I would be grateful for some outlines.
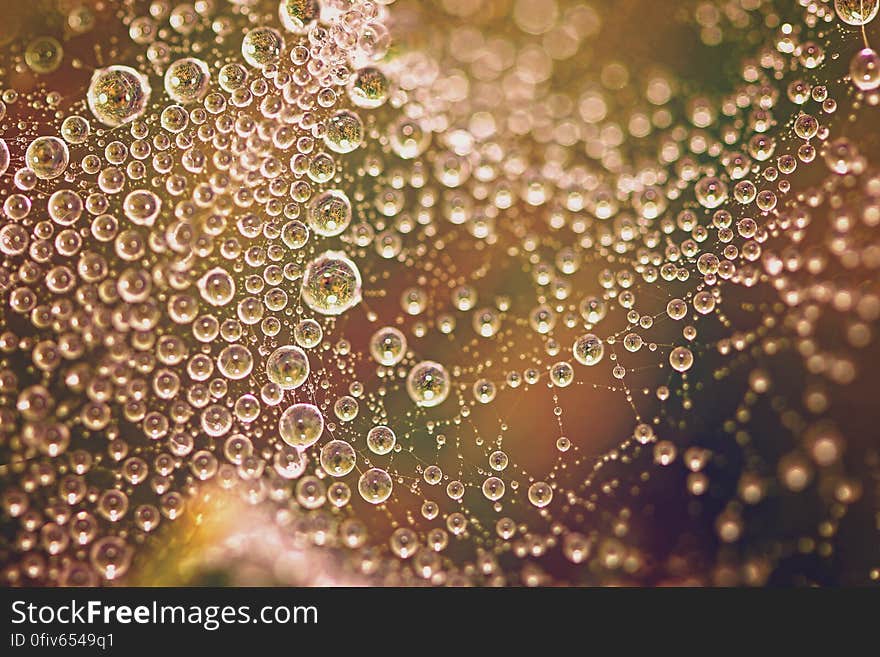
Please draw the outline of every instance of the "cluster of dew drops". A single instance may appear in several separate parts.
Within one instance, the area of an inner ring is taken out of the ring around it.
[[[572,63],[603,27],[602,3],[521,0],[504,3],[517,38],[486,35],[454,17],[463,3],[378,0],[160,0],[130,4],[113,15],[128,40],[106,49],[79,98],[42,86],[20,93],[4,81],[0,106],[0,292],[0,444],[3,448],[4,582],[90,584],[124,579],[135,556],[166,525],[186,516],[191,497],[213,485],[249,503],[301,514],[316,543],[344,549],[355,568],[368,575],[389,568],[423,582],[548,583],[540,558],[557,554],[601,580],[642,574],[651,556],[626,540],[628,509],[616,507],[608,530],[587,521],[620,481],[602,479],[603,464],[620,460],[638,472],[684,463],[688,496],[707,495],[712,449],[680,446],[663,429],[691,407],[691,390],[745,366],[749,380],[730,432],[740,436],[754,401],[773,388],[771,375],[748,360],[757,344],[765,357],[793,347],[806,371],[824,382],[804,389],[803,444],[787,453],[771,476],[742,469],[736,494],[714,519],[719,543],[737,544],[746,529],[743,507],[760,504],[776,482],[792,494],[827,479],[836,509],[860,498],[860,483],[838,467],[845,440],[827,421],[828,386],[849,384],[858,374],[856,350],[871,345],[880,309],[877,293],[835,287],[833,271],[880,267],[871,232],[880,222],[880,177],[852,141],[831,130],[843,104],[874,106],[879,102],[880,62],[864,31],[878,14],[878,0],[800,1],[794,19],[782,20],[767,3],[696,4],[693,19],[707,45],[759,15],[761,46],[742,64],[737,89],[726,97],[694,94],[679,103],[679,81],[666,72],[638,78],[611,56],[587,84],[555,84],[554,69]],[[586,404],[597,389],[624,398],[630,435],[611,439],[612,452],[598,455],[563,419],[565,404]],[[552,470],[529,472],[528,458],[507,451],[518,430],[495,400],[505,393],[519,405],[551,395],[558,424],[528,448],[559,453]],[[73,62],[59,38],[32,35],[2,54],[3,69],[45,80]],[[739,326],[724,306],[727,290],[748,301],[751,290],[771,290],[770,312],[755,326]],[[416,49],[394,48],[396,30],[435,11],[441,38]],[[823,304],[845,317],[844,350],[813,334]],[[844,80],[821,80],[825,61],[863,39]],[[100,26],[82,6],[66,16],[66,40],[85,39]],[[825,181],[808,192],[794,191],[790,176],[809,167]],[[768,575],[763,556],[741,571],[756,584]],[[483,435],[475,417],[499,417],[500,435]],[[833,218],[831,235],[810,232],[820,211]],[[475,448],[481,462],[456,466],[465,442]],[[491,281],[495,269],[511,274],[511,285]],[[724,365],[701,371],[700,358]]]

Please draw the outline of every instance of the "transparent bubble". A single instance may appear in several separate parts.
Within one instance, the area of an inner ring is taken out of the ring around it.
[[[708,209],[714,209],[718,207],[726,201],[728,197],[728,189],[726,184],[720,179],[716,177],[705,177],[699,180],[695,188],[695,192],[698,202],[704,207]]]
[[[367,435],[367,445],[371,452],[378,455],[383,455],[392,451],[396,443],[396,437],[393,431],[389,427],[382,425],[371,428]]]
[[[281,0],[279,4],[279,17],[283,26],[287,31],[299,34],[305,33],[316,23],[320,16],[321,7],[318,0]]]
[[[407,391],[413,402],[422,407],[434,407],[444,402],[447,398],[451,388],[451,380],[448,372],[443,365],[433,361],[422,361],[411,368],[407,380]]]
[[[678,298],[668,301],[666,310],[670,318],[677,321],[682,319],[687,315],[688,307],[686,302]]]
[[[254,361],[252,354],[245,346],[238,344],[234,344],[226,347],[219,354],[217,360],[217,366],[221,373],[226,377],[233,380],[237,380],[245,378],[250,374],[253,369]]]
[[[482,483],[482,492],[486,498],[492,501],[496,501],[502,498],[505,492],[505,485],[503,481],[497,477],[489,477]]]
[[[139,505],[135,512],[134,516],[137,527],[143,531],[148,532],[155,530],[161,521],[161,515],[159,509],[153,505],[149,504]]]
[[[370,504],[380,504],[386,501],[391,495],[393,488],[393,483],[391,478],[387,472],[378,468],[373,468],[363,473],[359,479],[358,484],[358,490],[362,498]]]
[[[281,236],[284,243],[287,247],[293,250],[302,248],[308,241],[310,233],[308,227],[302,222],[297,220],[293,220],[284,225]]]
[[[309,228],[317,234],[326,237],[332,237],[340,234],[347,228],[351,221],[352,215],[351,203],[346,195],[340,190],[328,190],[317,196],[310,202],[307,213]]]
[[[69,158],[69,151],[65,142],[55,136],[42,136],[33,140],[28,147],[25,154],[25,162],[38,178],[45,180],[57,178],[67,169]]]
[[[400,527],[393,532],[390,538],[389,543],[392,552],[400,559],[407,559],[412,557],[419,549],[418,538],[416,532],[409,528],[405,527]]]
[[[490,467],[494,470],[499,472],[505,470],[509,463],[509,458],[505,452],[497,450],[490,455],[488,460]]]
[[[89,553],[91,563],[106,580],[113,580],[121,577],[128,571],[132,557],[132,551],[122,538],[114,536],[107,536],[97,541],[93,544]]]
[[[547,507],[553,498],[553,491],[550,485],[544,482],[536,482],[531,485],[528,490],[528,498],[530,503],[539,508]]]
[[[65,118],[61,125],[60,134],[65,141],[71,144],[79,144],[85,142],[88,138],[91,132],[88,120],[78,115],[70,115]]]
[[[497,393],[497,387],[491,380],[485,379],[481,379],[473,384],[473,393],[475,398],[481,403],[489,403],[494,400]]]
[[[51,195],[47,204],[47,208],[49,215],[54,222],[63,226],[70,226],[76,223],[81,216],[83,211],[83,204],[82,200],[78,194],[72,190],[66,189],[59,189]]]
[[[326,123],[326,131],[324,137],[324,142],[328,149],[336,153],[345,154],[356,150],[364,139],[364,126],[362,120],[357,114],[348,110],[340,110],[328,119]]]
[[[294,328],[294,338],[297,344],[304,348],[312,348],[320,344],[323,338],[323,330],[318,322],[312,319],[306,319],[299,322]]]
[[[146,78],[131,67],[116,65],[96,70],[92,77],[87,94],[87,100],[89,108],[98,121],[107,126],[114,127],[131,122],[143,114],[149,102],[151,88]]]
[[[275,472],[285,479],[294,479],[299,477],[305,472],[308,462],[305,452],[292,446],[286,445],[277,451],[273,460],[273,465]]]
[[[388,99],[389,85],[387,78],[377,67],[366,67],[357,71],[348,87],[348,95],[354,105],[361,108],[371,109],[382,106]]]
[[[407,347],[407,343],[406,338],[402,332],[393,327],[385,327],[376,331],[372,336],[370,340],[370,352],[374,359],[380,364],[387,367],[393,366],[401,361],[405,355]]]
[[[152,226],[159,214],[162,206],[161,200],[154,192],[147,190],[135,190],[126,195],[123,204],[123,208],[126,216],[133,224],[144,226]]]
[[[875,50],[868,48],[864,48],[857,53],[850,62],[850,75],[855,86],[862,91],[871,91],[880,87],[880,57]],[[880,0],[875,3],[875,15],[876,9]]]
[[[223,452],[226,459],[236,465],[240,465],[244,459],[252,454],[253,450],[253,445],[249,438],[242,434],[236,433],[227,438],[224,444]]]
[[[603,299],[591,296],[583,299],[579,307],[580,313],[584,320],[591,324],[597,324],[607,315],[607,304]]]
[[[30,198],[22,194],[10,194],[3,203],[3,211],[7,217],[15,221],[21,220],[29,214],[32,206]]]
[[[480,336],[484,338],[490,338],[496,335],[501,326],[501,317],[499,313],[491,308],[484,308],[475,312],[473,316],[473,327],[475,332]]]
[[[563,542],[563,552],[568,560],[576,564],[584,562],[590,554],[591,545],[590,540],[581,534],[577,533],[570,533],[565,536]]]
[[[248,77],[246,69],[239,64],[231,63],[221,67],[218,76],[218,82],[221,88],[227,92],[232,92],[244,86]]]
[[[595,365],[602,360],[604,353],[604,345],[601,339],[593,334],[585,334],[576,339],[572,349],[572,353],[574,357],[580,364],[590,366]]]
[[[694,296],[693,303],[694,309],[701,314],[707,314],[714,310],[716,303],[715,298],[711,292],[703,291],[698,293]]]
[[[224,269],[217,267],[205,273],[198,281],[198,287],[201,297],[208,303],[214,306],[221,306],[225,305],[231,301],[235,293],[236,287],[233,279]]]
[[[175,61],[168,66],[164,75],[164,87],[169,97],[176,102],[186,104],[201,100],[207,92],[210,82],[210,72],[206,63],[198,58],[187,57]]]
[[[537,332],[541,334],[547,334],[554,328],[556,321],[556,314],[547,305],[542,305],[537,307],[530,313],[529,320],[531,327]]]
[[[428,295],[422,288],[407,288],[403,293],[401,299],[401,307],[410,315],[420,315],[425,309],[428,302]]]
[[[690,369],[694,360],[692,352],[688,348],[679,346],[670,352],[669,361],[671,366],[678,372],[684,372]]]
[[[336,171],[336,163],[331,155],[322,152],[317,154],[311,159],[307,173],[309,177],[313,182],[320,183],[324,183],[332,179]]]
[[[880,0],[834,0],[834,8],[837,15],[842,21],[850,25],[857,26],[865,25],[873,20],[877,15],[880,8]]]
[[[169,105],[164,108],[160,116],[160,123],[164,129],[176,134],[184,130],[189,124],[189,115],[185,109],[179,105]]]
[[[278,31],[268,27],[257,27],[249,30],[243,38],[241,52],[246,62],[252,67],[260,68],[277,63],[284,48],[284,39]]]
[[[657,442],[654,448],[654,457],[655,463],[664,466],[670,465],[675,460],[677,453],[675,446],[671,441],[665,440]]]
[[[332,440],[327,443],[321,448],[320,457],[320,462],[322,467],[326,473],[334,477],[343,477],[352,471],[356,464],[356,453],[352,447],[348,442],[341,440]]]
[[[327,497],[333,506],[340,508],[344,507],[350,502],[351,496],[351,489],[346,483],[337,481],[332,483],[327,490]]]
[[[303,276],[301,290],[303,300],[313,311],[326,315],[339,315],[361,302],[361,277],[357,266],[341,252],[327,251],[307,263]]]
[[[813,138],[818,131],[819,127],[818,121],[815,118],[808,114],[800,114],[795,121],[794,128],[796,134],[802,139],[808,140]]]
[[[389,137],[392,148],[397,155],[404,159],[413,159],[418,157],[426,151],[430,144],[432,136],[431,132],[423,127],[420,122],[402,116],[391,128]]]
[[[41,74],[48,74],[57,70],[62,62],[64,55],[64,51],[62,46],[54,37],[43,36],[35,39],[28,44],[25,50],[25,61],[29,68],[36,73]]]
[[[305,353],[300,347],[290,345],[277,348],[266,361],[265,369],[268,380],[286,390],[291,390],[300,387],[308,377],[310,370],[308,358]]]
[[[4,175],[8,169],[10,162],[10,153],[8,145],[5,139],[0,138],[0,176]]]
[[[566,387],[572,383],[574,379],[574,371],[572,367],[569,363],[563,361],[554,364],[550,369],[550,378],[553,384],[558,387]]]
[[[303,507],[307,509],[316,509],[322,507],[326,500],[326,489],[322,481],[315,476],[309,475],[299,480],[296,487],[296,501]]]
[[[344,422],[348,422],[354,419],[357,415],[359,411],[359,405],[353,397],[347,395],[338,399],[334,405],[334,412],[338,419]]]
[[[278,428],[279,434],[283,441],[294,448],[304,449],[313,445],[319,440],[324,428],[324,417],[316,406],[306,403],[297,403],[286,409],[279,419]]]

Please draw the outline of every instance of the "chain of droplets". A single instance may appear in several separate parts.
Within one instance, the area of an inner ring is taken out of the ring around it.
[[[611,388],[626,395],[637,422],[632,436],[614,454],[634,453],[653,443],[652,458],[662,466],[676,461],[676,445],[654,433],[661,419],[638,411],[627,354],[666,352],[663,360],[686,381],[697,350],[697,325],[721,314],[722,285],[754,286],[786,269],[798,272],[797,255],[776,256],[764,243],[799,242],[817,199],[793,205],[778,200],[790,191],[786,176],[816,156],[813,140],[827,141],[829,130],[814,115],[833,115],[837,104],[802,76],[823,64],[824,48],[782,25],[772,47],[742,69],[745,86],[721,102],[700,96],[681,109],[672,106],[674,82],[667,75],[652,78],[644,90],[646,109],[633,112],[624,130],[610,115],[608,89],[586,88],[579,96],[545,99],[554,59],[566,59],[599,28],[597,12],[579,5],[564,17],[569,42],[550,53],[528,44],[520,52],[495,52],[476,30],[455,30],[448,53],[403,55],[381,70],[373,65],[386,53],[382,7],[369,3],[281,2],[279,18],[249,11],[213,18],[187,5],[152,4],[149,17],[128,17],[134,43],[151,43],[145,55],[173,102],[157,104],[143,72],[111,66],[94,74],[88,107],[107,126],[125,125],[131,137],[99,129],[94,134],[103,157],[91,152],[80,163],[83,192],[57,187],[50,195],[45,181],[72,171],[68,145],[92,143],[88,119],[69,115],[59,127],[63,140],[48,136],[29,141],[25,167],[14,174],[21,192],[40,191],[50,219],[25,230],[35,194],[15,193],[4,202],[3,254],[20,260],[8,307],[30,321],[29,338],[6,334],[7,351],[27,354],[38,383],[25,386],[10,355],[3,392],[14,393],[9,426],[17,427],[23,453],[43,453],[4,497],[7,511],[23,520],[19,548],[28,558],[9,577],[47,577],[37,542],[56,564],[56,557],[89,552],[90,564],[108,580],[124,574],[130,547],[111,529],[131,515],[140,533],[180,514],[196,480],[238,488],[254,504],[269,498],[305,509],[350,508],[352,475],[362,500],[385,507],[393,527],[402,516],[395,481],[425,500],[419,513],[430,522],[439,516],[427,486],[443,483],[452,502],[463,500],[467,487],[496,504],[520,494],[502,449],[487,449],[489,472],[478,468],[453,480],[411,443],[436,433],[437,448],[446,444],[446,426],[458,433],[475,405],[492,403],[499,388],[527,388],[546,378],[557,389],[576,381],[575,367],[596,367],[607,352],[613,361]],[[492,529],[464,504],[424,533],[402,525],[391,534],[390,549],[424,578],[443,582],[445,569],[498,576],[499,546],[480,550],[476,569],[440,557],[450,535],[510,544],[517,556],[542,556],[559,542],[576,564],[590,557],[598,536],[584,536],[555,519],[575,508],[596,509],[593,475],[565,484],[559,475],[565,458],[541,481],[529,477],[528,503],[540,509],[550,532],[502,516]],[[420,361],[392,322],[375,332],[363,356],[340,334],[338,320],[380,287],[383,259],[417,272],[417,285],[403,289],[399,308],[410,317],[412,336],[422,338],[433,324],[440,333],[459,338],[463,354],[481,352],[480,341],[512,345],[510,322],[535,334],[535,347],[515,346],[535,364],[524,371],[493,372],[492,358],[474,365]],[[459,272],[442,249],[486,250],[503,243],[533,279],[537,304],[520,314],[520,300],[502,296],[480,306],[476,284],[487,271]],[[454,420],[390,414],[383,401],[405,385],[410,398],[422,409],[442,404],[453,393],[460,404]],[[645,557],[613,538],[599,540],[602,567],[638,572]],[[824,159],[836,175],[867,174],[855,147],[844,139],[826,147]],[[838,302],[864,323],[851,330],[851,343],[866,343],[876,296]],[[58,486],[54,521],[42,524],[28,508],[29,493]],[[682,321],[684,345],[644,339],[658,318]],[[73,432],[107,436],[110,465],[86,449],[68,450]],[[339,527],[340,543],[359,549],[368,542],[365,523],[352,513]],[[685,453],[694,495],[707,486],[703,473],[710,451],[696,448]],[[658,307],[636,293],[643,284],[685,284],[677,296]],[[365,402],[375,419],[364,450],[348,428]],[[629,73],[619,63],[606,66],[601,77],[609,90],[630,88]],[[734,509],[718,517],[721,540],[735,542],[743,529]],[[365,359],[380,364],[380,387],[367,391],[355,375]],[[129,511],[131,491],[148,480],[159,504],[144,503]],[[211,31],[217,66],[180,54],[202,54],[200,30]],[[811,465],[793,457],[783,476],[796,490]],[[835,383],[854,377],[854,363],[822,364]],[[90,578],[79,557],[67,561],[62,581]],[[442,74],[446,56],[471,66],[471,78]],[[840,450],[840,439],[826,430],[818,441],[823,457]],[[584,328],[565,357],[554,334]],[[115,473],[115,483],[104,490],[87,485],[88,474]],[[634,168],[642,142],[656,151],[656,165]],[[88,397],[54,406],[54,385]],[[93,216],[86,246],[73,228],[85,211]],[[53,459],[69,456],[72,472],[55,481]],[[754,393],[768,389],[767,374],[755,369],[749,381]],[[718,352],[741,351],[753,338],[718,342]],[[122,425],[137,425],[152,443],[122,437]],[[792,131],[801,143],[796,153],[775,155]],[[797,291],[777,283],[782,302],[796,307]],[[456,327],[455,312],[472,312],[472,330]],[[226,41],[241,43],[241,57],[224,57]],[[415,469],[393,456],[402,448],[419,461]],[[522,578],[543,582],[540,569],[528,563]],[[574,290],[595,288],[574,307],[567,301]],[[517,17],[532,34],[535,19],[525,8]],[[70,509],[88,501],[103,519]],[[573,446],[561,429],[557,449],[564,455]],[[655,390],[665,403],[678,379]],[[391,455],[383,467],[360,468],[378,456]],[[876,196],[876,177],[862,183],[866,196]],[[331,406],[328,389],[350,382]],[[784,70],[788,108],[778,108]],[[51,303],[32,288],[43,280]],[[237,20],[251,26],[242,40]]]

